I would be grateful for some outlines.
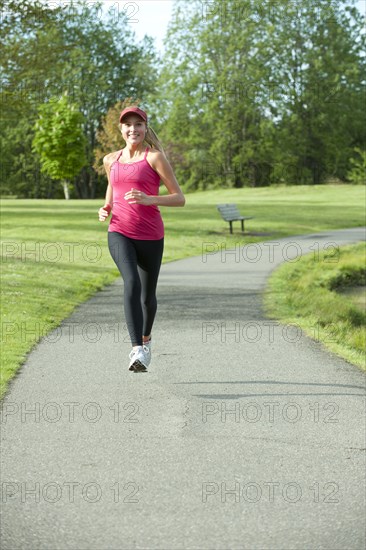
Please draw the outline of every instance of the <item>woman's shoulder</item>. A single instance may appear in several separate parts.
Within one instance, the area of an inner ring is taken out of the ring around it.
[[[166,159],[164,152],[160,151],[160,150],[149,147],[148,152],[148,158],[153,162],[162,161],[160,160]]]
[[[162,152],[156,149],[149,147],[147,158],[148,162],[152,168],[156,171],[160,170],[159,169],[166,160],[165,154]]]
[[[148,154],[155,155],[155,156],[158,155],[162,155],[163,153],[157,149],[154,148],[149,146],[148,149]]]
[[[106,154],[103,158],[103,163],[107,165],[111,165],[117,158],[120,152],[120,150]]]

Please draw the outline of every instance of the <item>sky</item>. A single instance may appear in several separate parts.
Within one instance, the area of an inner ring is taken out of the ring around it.
[[[163,41],[172,12],[173,0],[120,0],[117,2],[114,0],[104,0],[106,6],[112,6],[118,4],[120,10],[124,10],[129,20],[130,25],[136,34],[138,40],[142,39],[145,34],[152,36],[155,40],[156,47],[160,52],[164,51]],[[362,14],[366,15],[366,0],[357,0],[356,5]],[[202,4],[207,3],[205,0]]]
[[[103,11],[108,11],[114,13],[124,12],[128,19],[131,28],[136,34],[137,41],[141,41],[145,34],[154,38],[157,50],[163,53],[164,49],[163,40],[166,34],[168,24],[173,10],[174,0],[103,0]],[[69,4],[71,0],[40,0],[51,6]],[[365,17],[366,15],[366,0],[357,0],[356,6]],[[205,4],[210,4],[210,0],[202,0],[202,14],[204,9]],[[87,0],[87,4],[92,4],[97,3],[97,0]],[[331,2],[337,2],[337,0],[328,0]],[[190,0],[186,0],[188,4]],[[295,2],[300,0],[292,0]],[[314,2],[316,6],[316,0]]]
[[[162,53],[164,49],[163,42],[167,29],[168,23],[171,17],[174,0],[104,0],[104,9],[108,10],[115,10],[118,5],[119,12],[124,12],[128,19],[130,27],[136,34],[137,40],[140,41],[146,34],[154,38],[156,48]]]

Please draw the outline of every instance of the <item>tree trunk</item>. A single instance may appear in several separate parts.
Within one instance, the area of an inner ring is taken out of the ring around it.
[[[61,183],[63,188],[64,194],[66,200],[69,200],[70,196],[69,195],[69,184],[66,180],[62,180]]]

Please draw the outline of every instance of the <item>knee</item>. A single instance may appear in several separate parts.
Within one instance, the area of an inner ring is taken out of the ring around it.
[[[148,309],[153,309],[157,307],[157,300],[155,295],[149,295],[151,296],[146,296],[142,301],[143,306]]]
[[[141,291],[141,285],[139,281],[136,278],[132,277],[125,277],[124,280],[125,294],[134,296],[139,295],[140,295]]]

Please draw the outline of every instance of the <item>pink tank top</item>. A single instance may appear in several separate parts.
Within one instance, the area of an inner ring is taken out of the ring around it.
[[[112,163],[110,171],[110,182],[112,187],[113,193],[112,215],[108,229],[109,232],[114,231],[119,232],[130,238],[141,240],[158,240],[164,237],[164,226],[159,208],[155,205],[148,206],[139,204],[129,204],[124,198],[125,193],[132,188],[138,189],[149,195],[159,195],[159,188],[160,178],[157,172],[151,167],[146,158],[149,148],[147,148],[143,160],[131,163],[122,164],[118,160],[123,152],[121,151],[116,160]]]

